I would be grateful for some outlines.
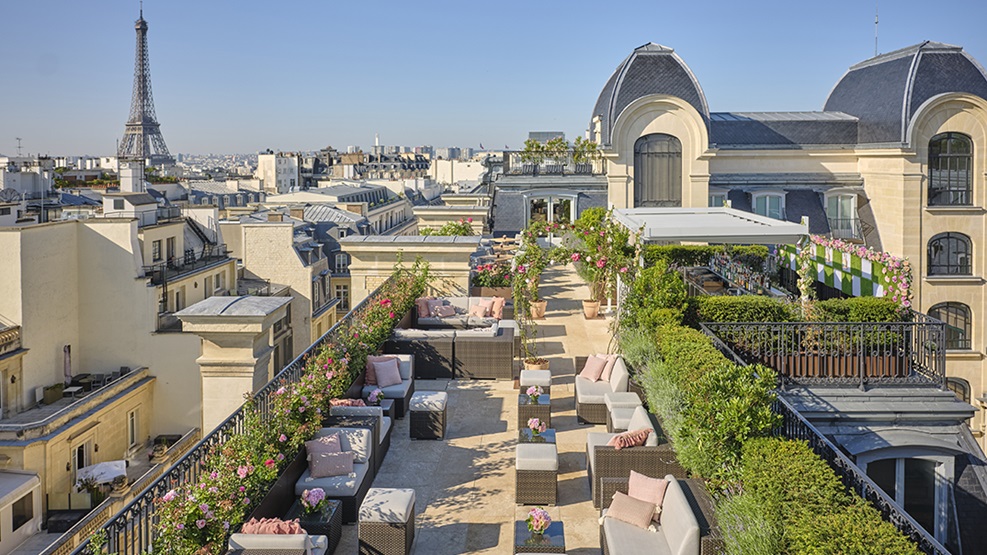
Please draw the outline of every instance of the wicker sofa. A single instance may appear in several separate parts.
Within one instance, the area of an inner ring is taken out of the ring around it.
[[[365,428],[323,428],[316,434],[316,438],[339,432],[343,451],[355,451],[356,457],[353,467],[354,472],[349,475],[318,478],[312,478],[307,466],[295,484],[294,493],[299,498],[306,489],[321,488],[325,491],[327,498],[340,500],[342,504],[342,519],[344,523],[356,522],[359,508],[369,489],[375,476],[373,451],[375,447],[371,431]]]
[[[607,508],[602,511],[600,531],[600,540],[604,555],[618,555],[626,553],[637,555],[647,553],[685,555],[700,555],[700,531],[698,522],[681,484],[674,476],[666,475],[669,484],[665,492],[657,533],[607,516]]]
[[[391,337],[385,342],[384,352],[390,354],[406,354],[414,357],[414,379],[450,379],[454,377],[454,364],[453,351],[455,331],[440,329],[431,330],[403,329],[395,329]]]
[[[489,328],[470,330],[456,330],[455,335],[454,358],[455,376],[465,378],[512,380],[514,376],[514,328],[502,328],[496,323]]]
[[[430,316],[426,317],[418,317],[415,310],[415,327],[421,329],[468,329],[478,327],[488,327],[498,320],[494,318],[481,318],[469,316],[469,308],[484,300],[492,300],[492,297],[444,297],[440,299],[444,306],[451,306],[457,311],[455,315],[443,318]],[[513,307],[509,298],[504,309],[503,319],[513,318]]]
[[[663,435],[645,408],[639,406],[630,420],[629,430],[648,428],[653,430],[644,446],[630,447],[622,449],[607,446],[608,441],[617,434],[604,432],[587,432],[586,444],[587,472],[590,481],[591,491],[594,507],[601,507],[601,480],[607,478],[627,478],[632,470],[650,476],[672,475],[685,480],[686,476],[684,468],[680,465],[670,444],[664,441]]]
[[[403,418],[409,404],[411,396],[414,392],[414,357],[409,354],[393,354],[399,361],[399,370],[403,383],[384,387],[363,384],[362,389],[362,397],[367,398],[374,389],[381,389],[386,399],[393,399],[395,403],[395,418]]]
[[[599,424],[606,424],[608,411],[605,404],[604,395],[611,392],[626,392],[628,387],[629,374],[622,357],[618,356],[608,381],[592,381],[577,375],[585,365],[588,357],[580,356],[575,358],[575,367],[576,371],[575,382],[576,412],[579,420],[586,423]]]
[[[384,458],[389,450],[391,439],[393,424],[390,417],[386,416],[383,409],[379,406],[367,406],[363,407],[351,406],[332,406],[329,410],[329,416],[342,416],[375,417],[379,419],[376,427],[377,441],[374,452],[375,471],[379,470]]]

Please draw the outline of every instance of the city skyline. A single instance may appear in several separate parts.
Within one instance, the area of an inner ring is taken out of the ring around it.
[[[874,4],[844,1],[829,3],[823,11],[771,0],[752,7],[716,2],[707,10],[628,3],[602,19],[598,4],[484,6],[464,4],[440,8],[379,3],[373,13],[354,5],[330,6],[314,1],[298,1],[276,12],[260,2],[239,2],[235,8],[179,2],[146,3],[151,74],[159,123],[174,153],[252,153],[265,149],[302,150],[372,144],[376,132],[384,145],[519,148],[530,130],[562,130],[570,139],[582,135],[604,79],[636,47],[651,41],[673,47],[696,74],[713,111],[820,110],[827,94],[848,67],[874,55]],[[97,9],[61,0],[46,0],[30,5],[8,6],[9,21],[17,22],[0,41],[9,74],[19,83],[0,92],[5,113],[0,154],[16,155],[18,136],[23,139],[23,152],[57,155],[108,155],[114,151],[128,113],[133,75],[134,20],[138,19],[138,2],[114,0]],[[976,59],[987,59],[987,42],[977,28],[987,6],[969,1],[959,18],[956,10],[931,11],[916,1],[881,6],[880,53],[928,40],[961,45]],[[611,39],[607,21],[619,22],[620,31]],[[58,18],[39,18],[38,13],[59,13]]]

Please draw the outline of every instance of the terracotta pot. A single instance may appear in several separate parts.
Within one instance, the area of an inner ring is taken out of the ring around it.
[[[524,368],[527,370],[549,370],[549,363],[546,359],[544,362],[538,363],[533,363],[526,361],[524,363]]]
[[[584,300],[582,302],[584,313],[585,319],[594,319],[598,317],[599,313],[600,305],[601,305],[600,301]]]
[[[545,317],[545,313],[547,309],[547,301],[543,300],[539,301],[532,301],[530,304],[530,311],[532,319],[542,319]]]

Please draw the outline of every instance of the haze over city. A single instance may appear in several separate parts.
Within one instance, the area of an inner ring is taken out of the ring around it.
[[[276,3],[247,0],[235,2],[149,1],[144,4],[157,117],[173,152],[255,152],[265,148],[314,150],[325,146],[370,145],[377,131],[383,144],[426,144],[520,148],[528,129],[554,129],[574,138],[584,132],[595,97],[609,75],[631,49],[650,41],[674,47],[696,73],[713,111],[817,110],[847,67],[874,55],[874,3],[846,0],[816,4],[780,1],[683,3],[623,2],[602,5],[586,2],[423,3],[333,3],[310,1]],[[9,85],[0,90],[0,105],[5,107],[0,133],[0,153],[15,154],[19,136],[25,152],[60,154],[111,154],[127,118],[132,89],[134,30],[138,1],[111,0],[96,4],[57,0],[6,3],[4,19],[10,22],[0,40]],[[987,42],[982,31],[987,4],[976,1],[953,3],[946,9],[930,9],[928,2],[909,1],[880,4],[880,52],[886,52],[928,39],[961,45],[976,59],[987,59]]]

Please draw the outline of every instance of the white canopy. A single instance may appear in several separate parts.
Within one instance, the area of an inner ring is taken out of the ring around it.
[[[706,208],[673,208],[641,208],[619,209],[613,211],[614,219],[635,233],[640,231],[642,241],[681,241],[728,244],[794,244],[809,234],[808,226],[770,218],[728,207]]]
[[[88,478],[92,478],[97,484],[111,483],[116,476],[126,476],[126,462],[123,460],[110,461],[99,463],[82,468],[77,471],[77,483],[82,481]]]

